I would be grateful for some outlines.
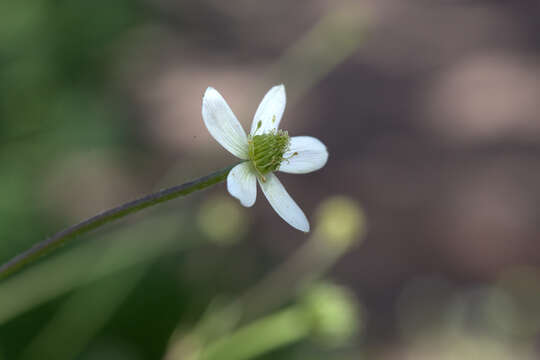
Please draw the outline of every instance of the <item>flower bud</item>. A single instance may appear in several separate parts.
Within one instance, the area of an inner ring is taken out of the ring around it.
[[[303,301],[304,307],[308,317],[312,324],[314,335],[327,345],[334,346],[338,346],[345,343],[353,337],[357,332],[360,326],[359,320],[360,316],[360,309],[355,297],[348,289],[331,283],[322,283],[317,285],[308,291]]]
[[[364,212],[356,202],[349,198],[344,196],[334,196],[325,200],[319,207],[317,211],[317,220],[316,234],[331,245],[342,247],[348,247],[354,242],[358,240],[365,234],[366,228],[366,222]]]
[[[197,218],[197,222],[201,231],[205,234],[210,241],[224,245],[232,244],[239,241],[245,233],[247,226],[247,221],[244,209],[235,201],[229,197],[223,196],[213,196],[204,201],[200,209]]]

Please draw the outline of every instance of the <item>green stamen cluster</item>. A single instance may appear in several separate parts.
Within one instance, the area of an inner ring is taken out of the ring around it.
[[[248,140],[249,146],[249,157],[251,162],[263,181],[265,181],[264,174],[277,170],[284,158],[284,154],[288,150],[289,144],[289,137],[286,131],[278,130],[280,131],[251,136]]]

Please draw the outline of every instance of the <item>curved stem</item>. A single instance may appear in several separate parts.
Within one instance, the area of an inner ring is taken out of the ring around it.
[[[193,181],[165,189],[159,191],[108,210],[67,228],[57,233],[45,240],[36,244],[29,249],[11,259],[0,267],[0,279],[5,277],[19,269],[25,265],[69,240],[98,228],[108,223],[151,206],[171,200],[211,186],[224,181],[230,171],[236,164],[200,178]]]
[[[309,320],[301,307],[297,305],[280,311],[267,316],[241,328],[229,335],[206,346],[199,357],[203,360],[246,360],[254,358],[276,349],[298,341],[306,337],[310,334],[311,328]]]

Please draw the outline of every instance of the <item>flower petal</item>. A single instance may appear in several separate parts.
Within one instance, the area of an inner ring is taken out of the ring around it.
[[[231,195],[239,200],[244,207],[251,207],[255,203],[257,190],[256,183],[256,176],[251,167],[252,166],[250,162],[244,162],[237,165],[229,172],[227,179],[227,189]]]
[[[286,104],[286,97],[285,88],[283,84],[272,87],[262,100],[254,116],[250,134],[253,135],[266,133],[277,129],[282,117]]]
[[[248,159],[248,145],[246,133],[230,108],[218,91],[210,86],[206,91],[203,97],[202,108],[202,116],[205,124],[208,130],[215,140],[231,153],[239,158],[244,159]]]
[[[272,173],[265,175],[266,181],[264,182],[258,179],[262,190],[272,207],[285,221],[295,228],[305,232],[309,232],[310,227],[307,219],[304,213],[290,196],[276,176]]]
[[[328,153],[325,145],[319,140],[313,137],[307,136],[298,136],[296,137],[291,137],[289,149],[284,155],[284,159],[279,167],[279,171],[298,174],[307,173],[320,169],[326,164],[328,157]]]

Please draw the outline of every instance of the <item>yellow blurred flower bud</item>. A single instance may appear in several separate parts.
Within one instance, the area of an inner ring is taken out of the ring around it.
[[[344,287],[329,283],[322,283],[316,285],[307,292],[303,301],[304,307],[307,313],[308,317],[312,323],[314,335],[324,343],[331,346],[338,346],[347,342],[357,333],[360,327],[361,315],[360,307],[355,296],[351,291]]]
[[[202,233],[211,241],[223,245],[228,245],[233,244],[242,239],[247,229],[247,220],[245,211],[235,200],[225,196],[220,195],[210,197],[204,201],[199,210],[197,218],[197,223]]]
[[[334,196],[323,201],[317,210],[317,216],[316,235],[326,241],[331,245],[345,248],[360,240],[364,235],[366,231],[366,219],[363,211],[356,201],[344,196]]]

